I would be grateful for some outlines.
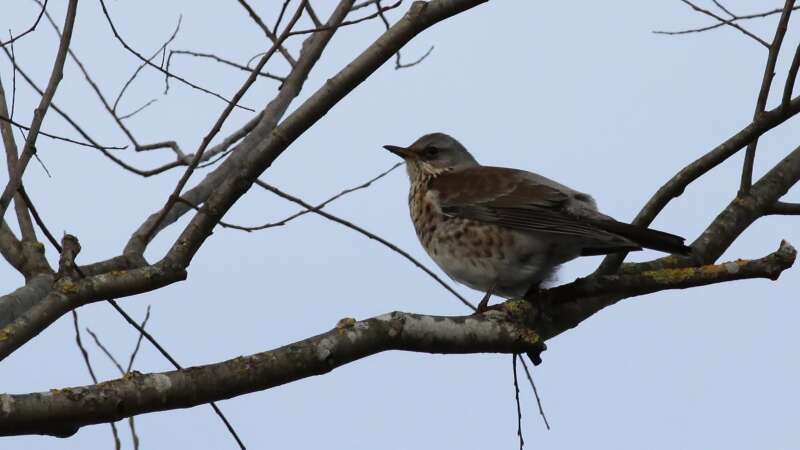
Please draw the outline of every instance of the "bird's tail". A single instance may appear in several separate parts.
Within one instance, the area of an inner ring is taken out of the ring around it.
[[[676,235],[635,225],[628,224],[611,219],[595,221],[595,225],[604,230],[617,235],[621,236],[634,242],[642,247],[674,254],[687,255],[691,254],[691,248],[684,244],[684,238]]]

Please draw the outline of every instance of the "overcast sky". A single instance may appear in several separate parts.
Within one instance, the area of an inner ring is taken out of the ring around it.
[[[729,28],[679,38],[653,35],[653,29],[677,29],[710,23],[677,0],[590,2],[517,2],[496,0],[450,19],[414,39],[402,54],[410,61],[436,45],[430,57],[414,68],[395,72],[391,62],[368,79],[289,149],[265,174],[266,180],[314,202],[368,179],[397,162],[380,145],[409,143],[421,134],[442,130],[458,138],[483,163],[532,170],[595,196],[602,211],[622,220],[631,220],[647,199],[676,171],[744,127],[751,118],[766,56],[766,49]],[[534,375],[553,430],[545,431],[528,386],[522,385],[524,433],[529,449],[788,449],[797,447],[800,364],[797,357],[800,275],[792,268],[777,281],[753,280],[633,298],[607,309],[551,341]],[[283,345],[330,329],[343,317],[365,318],[393,310],[435,314],[465,314],[464,306],[406,260],[350,230],[310,214],[288,226],[250,234],[219,228],[194,259],[186,282],[120,301],[137,318],[152,304],[151,332],[185,365],[206,364]],[[510,355],[439,356],[393,352],[367,358],[324,375],[219,403],[250,449],[285,448],[407,449],[412,448],[516,448],[516,414]],[[53,178],[33,161],[25,176],[26,187],[53,231],[77,234],[83,246],[80,264],[118,255],[131,232],[166,200],[181,170],[145,180],[124,172],[96,152],[40,138],[39,153]],[[264,37],[235,2],[109,1],[120,32],[141,52],[149,55],[169,36],[182,12],[182,27],[171,48],[210,52],[243,62],[266,47]],[[188,151],[193,151],[225,105],[175,82],[163,97],[163,80],[151,71],[135,83],[120,109],[129,112],[154,97],[159,101],[129,122],[141,142],[175,139]],[[71,318],[67,315],[0,364],[1,391],[23,393],[91,383],[75,344]],[[433,267],[419,244],[407,214],[407,176],[399,169],[371,187],[334,203],[329,210],[387,238]],[[736,193],[742,158],[739,154],[693,185],[658,217],[653,226],[694,239]],[[143,449],[174,448],[234,449],[236,445],[208,406],[136,417]],[[84,0],[79,8],[73,48],[111,98],[138,63],[114,40],[96,2]],[[71,62],[54,102],[71,113],[95,139],[107,145],[127,144]],[[377,37],[383,26],[374,21],[340,30],[335,36],[295,106]],[[721,259],[760,257],[775,250],[782,238],[800,244],[798,219],[774,217],[757,221]],[[80,308],[82,326],[92,328],[118,357],[126,360],[137,335],[103,302]],[[19,64],[44,85],[58,42],[46,22],[15,46]],[[4,438],[0,447],[19,449],[112,448],[108,425],[85,427],[68,440],[45,437]],[[229,95],[239,88],[245,73],[178,56],[171,68],[189,79]],[[270,194],[253,190],[225,218],[248,226],[276,220],[297,208]],[[797,120],[767,134],[760,142],[755,175],[760,176],[799,143]],[[36,14],[32,2],[7,0],[0,29],[21,30]],[[28,121],[38,99],[17,76],[16,119]],[[165,371],[172,367],[145,343],[135,368],[142,372]],[[559,283],[592,272],[600,258],[584,258],[563,266]],[[84,334],[96,371],[103,380],[119,377],[115,369]],[[169,153],[135,154],[129,149],[119,154],[140,168],[171,160]],[[276,83],[264,81],[248,94],[245,103],[259,108],[275,94]],[[776,78],[777,94],[800,33],[790,28]],[[146,254],[152,262],[161,256],[185,220],[161,234]],[[4,293],[21,286],[21,277],[6,265],[0,271]],[[51,110],[44,130],[76,136]],[[258,4],[267,23],[273,23],[280,1]],[[775,18],[747,25],[770,39]],[[12,79],[8,60],[1,60],[0,75],[8,93]],[[736,13],[755,12],[750,1],[727,2]],[[238,111],[225,130],[232,131],[251,116]],[[62,23],[65,2],[51,2],[49,8]],[[120,423],[124,448],[131,448],[127,425]],[[483,294],[458,286],[459,291],[477,302]],[[642,261],[659,255],[644,251],[629,258]],[[276,58],[269,70],[280,74],[286,67]],[[334,2],[321,1],[319,13],[326,14]],[[787,198],[800,201],[797,188]],[[396,20],[407,4],[389,16]]]

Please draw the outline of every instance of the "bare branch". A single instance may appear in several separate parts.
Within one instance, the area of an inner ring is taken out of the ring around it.
[[[76,344],[79,349],[91,378],[94,383],[97,384],[98,380],[95,374],[89,358],[89,354],[83,345],[80,333],[79,325],[78,321],[79,321],[77,312],[73,310],[72,313]],[[118,450],[121,448],[121,443],[119,437],[118,431],[114,422],[109,423],[111,430],[115,445],[115,449]]]
[[[218,62],[241,70],[247,72],[252,72],[253,70],[248,67],[235,62],[230,61],[213,54],[197,52],[186,50],[171,50],[167,59],[167,67],[169,67],[170,60],[174,54],[180,55],[181,54],[202,58],[211,59]],[[256,73],[262,77],[268,78],[276,81],[283,82],[286,78],[271,74],[267,72],[260,71]]]
[[[429,316],[396,312],[361,321],[345,317],[331,331],[273,350],[189,369],[144,375],[136,374],[97,385],[55,390],[51,392],[0,396],[0,435],[45,434],[64,437],[72,435],[81,427],[89,424],[113,421],[147,412],[189,407],[207,402],[267,389],[311,376],[327,373],[335,368],[367,356],[390,350],[436,353],[540,353],[543,348],[543,338],[550,338],[574,326],[581,318],[623,298],[661,289],[676,289],[738,279],[760,277],[774,279],[794,262],[796,251],[785,241],[778,251],[764,258],[748,261],[740,260],[719,265],[676,272],[669,269],[635,275],[606,277],[596,280],[601,292],[626,292],[622,296],[612,297],[591,293],[589,297],[549,297],[556,300],[546,311],[549,320],[539,321],[540,313],[533,303],[523,300],[508,301],[482,314],[460,317]],[[575,282],[574,292],[581,292],[587,281]],[[633,279],[645,284],[648,289],[640,289]]]
[[[301,17],[303,9],[299,7],[287,27],[287,31],[282,34],[276,43],[261,59],[254,70],[250,74],[247,79],[233,97],[233,102],[228,104],[216,121],[209,132],[204,137],[200,146],[186,170],[169,197],[161,212],[145,235],[145,241],[148,242],[152,239],[158,228],[172,207],[178,200],[183,189],[196,168],[201,161],[204,153],[211,141],[221,129],[230,114],[233,110],[233,105],[241,99],[257,78],[258,74],[283,41],[288,37],[288,33]]]
[[[784,8],[779,8],[765,12],[747,15],[733,16],[730,12],[725,10],[722,5],[717,4],[733,18],[716,23],[708,26],[696,28],[677,31],[653,31],[654,34],[673,35],[678,35],[703,32],[711,30],[725,26],[733,22],[766,17],[781,13]],[[800,9],[800,6],[792,8],[794,10]]]
[[[41,5],[41,9],[37,17],[32,25],[25,31],[21,33],[16,36],[11,36],[10,39],[4,42],[0,40],[0,47],[4,47],[11,44],[22,37],[30,33],[35,30],[39,23],[42,17],[45,12],[48,0],[44,0],[44,4]]]
[[[285,199],[302,206],[308,210],[349,228],[365,236],[382,244],[393,251],[399,254],[427,274],[465,305],[474,311],[478,310],[474,305],[462,296],[433,272],[420,262],[403,250],[379,236],[372,233],[352,223],[311,205],[301,199],[284,192],[258,179],[255,184]]]
[[[410,63],[402,63],[401,60],[402,56],[399,50],[395,53],[395,70],[398,70],[415,66],[420,63],[430,55],[435,46],[431,46],[428,51],[416,60]],[[387,31],[391,26],[384,12],[380,0],[375,0],[371,2],[367,2],[361,5],[366,6],[369,4],[375,4],[378,13]],[[355,5],[353,9],[357,9]]]
[[[800,204],[792,203],[777,202],[766,210],[766,214],[771,215],[800,215]]]
[[[741,32],[767,48],[770,47],[768,43],[761,38],[735,23],[736,19],[737,18],[725,19],[706,9],[702,8],[687,0],[680,0],[696,11],[711,17],[719,21],[718,26],[729,26]],[[703,28],[692,30],[686,30],[677,32],[659,31],[654,31],[655,34],[676,35],[709,30],[716,27],[703,27]]]
[[[145,109],[157,101],[157,99],[153,98],[146,102],[146,103],[127,114],[121,115],[120,115],[118,120],[123,121],[132,117]]]
[[[242,144],[248,146],[247,163],[230,175],[209,197],[172,246],[165,258],[180,266],[188,264],[196,252],[228,209],[245,193],[263,171],[301,134],[315,123],[336,104],[382,65],[398,50],[420,32],[438,22],[484,2],[484,0],[436,0],[427,3],[415,2],[403,18],[336,75],[329,79],[318,91],[313,94],[277,127],[270,124],[260,124]],[[325,31],[311,36],[328,39]],[[291,83],[287,78],[284,88]]]
[[[794,85],[797,79],[798,69],[800,69],[800,44],[798,44],[792,61],[788,71],[783,93],[781,106],[786,109],[788,109],[790,104],[792,94],[794,89]]]
[[[293,67],[298,63],[287,50],[283,47],[282,43],[283,39],[279,40],[276,34],[278,31],[278,26],[288,5],[288,1],[284,3],[273,33],[266,25],[260,17],[250,5],[244,0],[237,0],[240,5],[245,8],[245,9],[253,20],[262,30],[266,36],[284,57],[291,66]],[[305,4],[307,0],[303,0],[303,4]],[[300,8],[302,10],[302,4]]]
[[[160,72],[169,78],[173,78],[192,88],[213,96],[221,100],[230,105],[250,111],[252,111],[252,109],[234,103],[219,94],[204,88],[170,72],[159,66],[154,64],[134,49],[121,37],[112,20],[109,13],[104,0],[100,0],[101,7],[104,15],[115,37],[123,46],[127,50],[149,66]]]
[[[273,33],[277,33],[282,20],[287,9],[288,5],[290,2],[290,0],[284,0],[280,11],[275,24],[273,28]]]
[[[516,353],[540,350],[539,337],[525,326],[506,319],[506,314],[491,313],[480,316],[444,317],[395,312],[361,321],[345,318],[331,331],[270,351],[185,370],[144,375],[134,374],[99,385],[55,390],[48,394],[0,395],[0,435],[39,433],[63,437],[74,434],[81,426],[115,420],[146,412],[191,406],[273,387],[304,378],[329,372],[335,368],[370,355],[389,350],[401,350],[432,353],[475,353],[482,352]],[[82,407],[91,402],[92,408]]]
[[[538,407],[539,413],[548,431],[551,429],[547,418],[543,409],[541,400],[536,385],[533,380],[531,373],[528,367],[523,358],[520,357],[520,362],[521,362],[527,378],[532,388],[536,402]]]
[[[775,67],[780,49],[787,29],[788,23],[794,4],[795,0],[786,0],[786,2],[776,30],[775,35],[769,47],[769,51],[761,86],[757,100],[754,116],[754,120],[765,111],[766,104],[771,86],[775,73]],[[752,182],[752,175],[756,150],[758,142],[758,137],[749,143],[747,147],[743,166],[739,194],[741,196],[745,195],[749,192]]]
[[[261,114],[249,123],[253,126],[248,130],[246,139],[239,145],[245,151],[236,151],[224,164],[213,171],[199,184],[180,196],[196,205],[204,203],[220,184],[230,181],[234,174],[241,171],[241,165],[248,165],[245,161],[259,144],[266,139],[285,113],[294,98],[299,94],[309,73],[316,63],[335,30],[310,35],[304,42],[297,66],[291,71],[286,80],[281,86],[277,95],[267,106]],[[125,252],[141,255],[154,234],[175,221],[192,208],[174,203],[165,215],[163,209],[150,216],[134,233],[126,245]],[[335,10],[328,22],[332,24],[342,20],[346,13],[342,11],[345,0]],[[154,226],[157,221],[162,223]]]
[[[522,430],[522,413],[520,400],[519,395],[520,392],[517,374],[517,362],[518,354],[512,354],[512,362],[513,384],[515,391],[515,397],[517,412],[517,434],[519,441],[519,449],[523,450],[524,446],[524,440]]]
[[[687,186],[726,160],[744,147],[755,138],[762,135],[800,112],[800,98],[796,98],[789,103],[789,108],[779,107],[763,113],[740,131],[704,155],[682,169],[660,188],[646,203],[632,222],[637,225],[648,226],[654,219],[667,205],[670,201],[680,196]],[[612,273],[618,268],[624,259],[627,253],[618,253],[606,257],[595,273]]]
[[[123,150],[127,148],[127,146],[104,146],[94,143],[88,143],[57,135],[46,132],[39,129],[36,134],[55,140],[66,142],[80,146],[102,150]],[[6,122],[20,129],[31,133],[32,128],[21,124],[5,117],[0,117],[0,122]]]
[[[135,359],[138,354],[144,334],[144,330],[148,321],[150,317],[151,308],[148,304],[146,311],[145,317],[139,325],[140,331],[134,348],[131,353],[127,367],[125,373],[129,372],[132,370]]]
[[[0,120],[0,134],[2,138],[5,150],[7,166],[9,178],[16,172],[16,168],[18,157],[18,150],[10,123],[4,120]],[[15,212],[20,229],[23,241],[27,241],[36,242],[36,236],[26,204],[22,197],[17,194],[13,197]],[[11,120],[11,116],[7,108],[7,103],[2,81],[0,79],[0,118]]]
[[[399,7],[403,0],[399,0],[392,5],[385,7],[379,7],[378,12],[353,20],[343,22],[337,25],[331,25],[302,30],[293,31],[288,34],[290,36],[314,33],[357,24],[381,16],[386,11]]]
[[[38,106],[34,111],[29,133],[15,169],[15,173],[10,178],[0,198],[0,218],[3,217],[11,199],[13,198],[21,184],[22,176],[33,154],[36,150],[36,141],[40,133],[41,125],[57,88],[63,76],[63,68],[71,38],[77,9],[77,0],[70,0],[66,15],[63,35],[60,41],[58,50],[48,84]]]
[[[345,189],[313,207],[313,209],[303,209],[276,222],[271,222],[257,226],[248,227],[230,224],[220,221],[220,225],[224,227],[250,232],[276,227],[283,226],[295,219],[304,215],[318,210],[323,208],[332,202],[346,195],[368,187],[373,183],[384,177],[404,163],[400,162],[395,164],[387,170],[382,172],[368,181],[357,186]],[[180,200],[188,204],[194,209],[199,209],[199,207],[184,199]]]

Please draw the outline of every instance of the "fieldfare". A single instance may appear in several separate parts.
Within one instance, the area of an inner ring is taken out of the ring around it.
[[[418,237],[424,248],[437,265],[454,280],[486,294],[481,304],[482,310],[492,293],[507,298],[520,298],[552,276],[557,266],[580,256],[599,255],[648,248],[670,253],[687,254],[691,251],[679,236],[617,221],[599,212],[592,197],[537,174],[517,169],[483,166],[455,139],[445,133],[431,133],[423,136],[408,147],[387,145],[383,147],[404,159],[410,180],[409,203],[410,214]]]

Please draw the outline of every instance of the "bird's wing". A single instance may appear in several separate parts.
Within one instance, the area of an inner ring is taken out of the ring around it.
[[[636,248],[638,244],[598,227],[591,218],[576,213],[576,204],[586,211],[594,211],[594,204],[590,197],[553,182],[543,184],[540,177],[525,171],[496,167],[480,166],[443,174],[431,180],[430,189],[438,192],[438,201],[443,213],[450,216],[467,218],[522,231],[542,232],[569,236],[600,244]]]

